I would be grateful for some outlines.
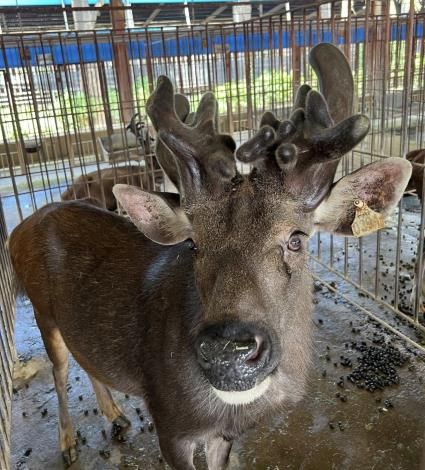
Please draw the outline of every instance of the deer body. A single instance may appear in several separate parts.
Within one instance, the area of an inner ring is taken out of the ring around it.
[[[115,184],[123,183],[145,188],[160,187],[162,180],[162,176],[154,175],[137,165],[128,165],[112,168],[102,169],[81,175],[75,179],[70,187],[61,194],[61,201],[90,198],[98,201],[101,206],[104,197],[106,210],[115,211],[117,208],[117,202],[111,190]]]
[[[148,240],[126,219],[80,203],[54,204],[45,207],[24,222],[14,233],[11,239],[11,250],[14,251],[15,244],[25,247],[14,258],[18,276],[23,281],[27,294],[33,301],[34,308],[50,319],[59,329],[67,346],[88,373],[107,384],[112,371],[119,375],[113,387],[126,393],[141,394],[141,384],[130,381],[126,366],[130,369],[143,363],[143,352],[133,344],[141,340],[135,335],[128,336],[129,331],[138,331],[138,321],[148,324],[149,316],[144,314],[149,308],[149,301],[140,309],[138,303],[142,295],[143,280],[141,273],[161,249],[167,249]],[[34,277],[34,271],[39,269],[38,259],[45,260],[41,276]],[[68,228],[80,224],[81,232],[70,235]],[[95,234],[108,230],[110,237],[100,240]],[[99,355],[92,348],[93,338],[97,338],[96,345]],[[124,284],[118,280],[125,279],[125,292],[120,288]],[[75,329],[77,322],[85,327]],[[65,295],[71,302],[62,302]],[[43,232],[49,234],[48,240],[43,236]],[[128,296],[130,288],[135,296]],[[37,265],[32,264],[32,260],[37,260]],[[94,290],[99,294],[91,295]],[[129,260],[123,265],[123,259]],[[112,332],[114,339],[111,343]]]
[[[301,88],[289,120],[279,122],[270,112],[263,121],[259,133],[239,148],[236,157],[255,166],[248,176],[238,174],[235,163],[235,144],[231,137],[217,133],[214,126],[216,103],[211,93],[204,96],[190,125],[185,125],[175,112],[173,84],[165,77],[161,77],[146,106],[161,143],[158,157],[165,172],[172,175],[181,195],[143,191],[136,187],[118,184],[112,190],[132,221],[77,201],[48,205],[27,219],[12,232],[9,243],[12,262],[19,280],[34,305],[35,315],[52,364],[59,401],[61,448],[67,465],[77,459],[72,425],[67,408],[66,387],[68,348],[91,378],[101,409],[109,420],[122,428],[129,424],[109,392],[108,386],[143,397],[155,421],[161,450],[168,464],[178,470],[193,470],[193,450],[198,442],[205,443],[209,470],[225,469],[233,439],[260,419],[299,400],[304,392],[310,357],[311,329],[311,280],[308,269],[308,239],[316,228],[343,235],[354,235],[351,228],[355,215],[354,201],[360,200],[384,216],[396,206],[410,177],[411,163],[391,157],[366,166],[332,184],[339,160],[365,136],[370,124],[365,116],[349,116],[335,125],[324,97],[307,86]],[[314,63],[328,90],[350,82],[349,69],[341,53],[331,45],[316,46]],[[337,98],[338,114],[350,115],[351,99]]]

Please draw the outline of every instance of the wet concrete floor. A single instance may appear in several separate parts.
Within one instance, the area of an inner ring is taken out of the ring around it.
[[[334,469],[420,469],[425,437],[425,361],[395,337],[391,343],[403,351],[410,360],[398,370],[401,383],[373,393],[362,390],[345,380],[343,388],[337,385],[341,377],[350,373],[351,369],[340,365],[340,355],[350,358],[355,366],[359,352],[352,348],[352,342],[372,344],[377,335],[384,335],[386,342],[392,338],[385,332],[326,289],[316,291],[316,303],[313,317],[315,353],[309,386],[305,399],[286,413],[249,431],[235,446],[232,453],[230,469],[291,469],[319,470]],[[13,400],[13,466],[20,469],[43,470],[62,468],[57,432],[57,400],[53,385],[49,362],[45,354],[32,313],[31,304],[21,303],[18,313],[17,344],[19,357],[38,372],[27,383],[28,389],[21,380]],[[86,375],[75,362],[71,361],[69,380],[69,401],[71,414],[79,434],[79,461],[72,469],[102,470],[113,469],[159,469],[167,467],[161,460],[155,432],[148,429],[149,417],[140,398],[115,395],[133,424],[124,443],[114,442],[110,436],[110,424],[93,410],[98,407]],[[200,469],[207,468],[200,454],[196,459]],[[138,416],[135,408],[141,408],[142,421]],[[102,429],[108,431],[105,439],[102,434]]]

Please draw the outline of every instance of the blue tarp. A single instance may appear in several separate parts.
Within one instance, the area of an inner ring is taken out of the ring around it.
[[[64,37],[58,45],[53,34],[48,41],[53,45],[29,46],[28,49],[31,65],[37,65],[43,57],[48,57],[55,65],[87,63],[99,61],[111,61],[113,53],[109,35],[107,38],[108,42],[102,42],[102,33],[97,35],[97,42],[91,42],[86,37],[83,44],[71,43]],[[204,41],[199,37],[184,36],[178,39],[174,38],[169,38],[164,41],[152,41],[150,53],[152,57],[168,57],[205,54],[223,43],[223,38],[220,34],[212,35],[209,41],[208,48]],[[260,32],[244,34],[238,33],[225,36],[224,40],[231,52],[258,51],[270,48],[277,48],[281,45],[285,48],[291,47],[291,33],[284,31],[279,38],[279,32],[273,32],[270,37],[268,32],[260,33]],[[304,32],[296,32],[295,37],[295,42],[297,46],[313,45],[319,42],[332,42],[332,34],[328,31],[318,34],[316,30]],[[0,50],[0,68],[11,67],[20,67],[24,65],[17,47],[7,47]],[[130,58],[146,58],[146,41],[143,34],[129,41],[128,49]],[[391,40],[405,40],[407,30],[406,25],[392,25],[391,34]],[[356,28],[351,31],[351,43],[363,43],[365,39],[365,28]],[[423,23],[416,25],[414,33],[416,38],[423,38]],[[338,36],[337,43],[344,44],[344,36]],[[73,33],[68,33],[71,38]]]

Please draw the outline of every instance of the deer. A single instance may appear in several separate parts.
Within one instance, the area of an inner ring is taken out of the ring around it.
[[[406,158],[412,165],[412,174],[407,187],[405,191],[415,191],[420,201],[422,202],[423,196],[423,180],[425,165],[425,149],[416,149],[407,153]]]
[[[100,169],[78,176],[72,183],[61,195],[61,201],[78,200],[83,200],[87,203],[103,207],[110,211],[117,211],[117,201],[113,193],[112,189],[115,184],[124,183],[147,189],[159,189],[163,181],[161,170],[161,161],[167,170],[169,178],[177,189],[178,179],[177,169],[174,165],[172,156],[160,141],[156,141],[156,156],[152,156],[152,161],[147,163],[147,170],[137,165],[124,165],[111,168]],[[189,125],[196,125],[194,112],[190,112],[190,103],[185,95],[175,93],[175,111],[180,120]],[[137,112],[132,118],[126,129],[130,130],[138,139],[142,148],[146,147],[151,139],[147,132],[147,126],[140,119]],[[204,96],[204,102],[210,102],[214,97]]]
[[[407,153],[406,158],[412,165],[412,174],[406,189],[407,192],[415,192],[422,205],[423,203],[423,186],[425,163],[425,149],[416,149]],[[415,313],[416,303],[417,282],[416,279],[420,279],[419,272],[419,263],[417,262],[415,269],[415,273],[412,282],[413,285],[410,297],[410,301],[411,311]],[[419,301],[419,312],[425,316],[425,308],[424,304],[425,294],[425,287],[424,283],[425,279],[425,264],[422,269],[422,287],[420,288]],[[417,260],[419,260],[419,253],[417,253]]]
[[[112,211],[117,210],[117,202],[112,191],[113,186],[118,183],[125,183],[148,189],[153,186],[156,190],[161,183],[162,178],[153,177],[144,171],[143,167],[136,165],[124,165],[110,168],[99,169],[79,176],[71,183],[73,184],[61,194],[61,200],[64,201],[86,199],[90,198],[92,203],[102,206],[104,201],[104,205],[107,210]],[[151,183],[154,178],[156,184]]]
[[[184,124],[175,113],[173,83],[161,75],[146,105],[148,114],[169,157],[162,161],[164,171],[175,171],[180,194],[154,192],[123,184],[114,185],[113,192],[130,219],[80,201],[50,203],[23,221],[9,236],[9,250],[17,281],[33,304],[35,317],[52,365],[59,406],[59,440],[65,466],[79,458],[68,408],[66,387],[69,351],[90,377],[101,411],[115,425],[126,428],[130,423],[113,399],[110,388],[143,398],[152,417],[163,457],[174,470],[194,470],[193,453],[197,444],[204,444],[208,469],[219,470],[226,468],[232,445],[247,429],[298,402],[305,394],[312,349],[312,280],[308,265],[308,240],[316,229],[351,237],[356,213],[355,201],[359,199],[382,216],[388,215],[399,202],[411,174],[411,163],[396,157],[372,163],[333,182],[340,159],[365,137],[370,127],[367,116],[352,114],[353,79],[345,56],[332,44],[319,44],[310,51],[310,61],[318,76],[322,94],[306,85],[299,89],[290,117],[281,121],[267,113],[257,134],[237,149],[231,136],[217,132],[215,124],[217,104],[210,93],[200,103],[191,125]],[[245,175],[238,173],[236,159],[252,163],[252,171]]]

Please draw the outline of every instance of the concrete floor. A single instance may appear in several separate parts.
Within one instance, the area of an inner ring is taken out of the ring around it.
[[[425,470],[425,374],[425,358],[397,337],[389,334],[346,301],[324,288],[316,288],[313,318],[315,353],[309,386],[304,400],[284,414],[251,430],[235,445],[231,455],[230,469],[275,470],[287,469],[320,470],[336,469],[341,470],[373,469],[378,470]],[[57,423],[57,401],[49,365],[28,301],[21,301],[17,316],[17,347],[20,360],[28,366],[21,371],[25,379],[17,380],[13,403],[12,451],[14,468],[37,470],[62,469],[62,462],[58,446]],[[71,361],[69,381],[69,404],[75,427],[79,432],[79,461],[72,469],[96,470],[121,469],[161,469],[167,467],[161,460],[155,430],[149,431],[149,417],[140,398],[115,395],[133,424],[124,443],[114,442],[110,435],[110,424],[101,416],[93,411],[98,406],[86,375],[75,362]],[[340,355],[349,358],[355,367],[359,353],[350,343],[365,341],[368,345],[381,335],[408,356],[408,362],[398,369],[400,383],[373,394],[358,388],[345,379],[343,388],[337,385],[341,376],[347,376],[352,370],[340,364]],[[353,239],[349,244],[349,273],[354,279],[358,272],[358,254],[363,253],[365,286],[373,282],[375,261],[376,239],[368,236],[360,247]],[[411,263],[417,235],[418,206],[414,204],[404,215],[404,264],[400,273],[410,279],[413,267]],[[378,291],[391,298],[391,285],[395,274],[391,264],[394,253],[395,232],[390,229],[382,231],[383,272],[388,271],[380,282]],[[424,344],[425,338],[402,321],[382,309],[375,308],[382,317]],[[345,246],[341,240],[335,240],[334,251],[336,265],[342,260]],[[347,295],[353,290],[335,277],[337,291]],[[200,452],[195,460],[199,470],[207,468]],[[322,238],[323,253],[328,251],[328,239]],[[330,282],[332,278],[323,269],[319,274]],[[357,297],[360,304],[370,302],[364,297]],[[136,409],[140,407],[143,421],[138,416]],[[408,292],[409,281],[402,286]],[[384,400],[390,400],[392,406],[387,406]]]
[[[350,372],[338,363],[341,354],[354,360],[360,354],[351,348],[351,341],[366,341],[370,345],[375,333],[391,338],[346,303],[338,301],[334,295],[324,289],[316,294],[316,304],[313,319],[315,326],[315,353],[309,388],[305,399],[286,413],[248,432],[232,451],[230,469],[303,469],[307,470],[348,469],[401,469],[409,470],[420,469],[421,456],[424,448],[425,422],[425,364],[423,359],[406,350],[401,341],[393,337],[393,343],[407,354],[409,362],[399,370],[401,384],[373,394],[347,383],[343,389],[336,385],[340,377]],[[13,396],[13,468],[37,470],[60,469],[62,465],[57,441],[57,399],[53,388],[49,362],[43,350],[29,304],[23,304],[19,310],[18,351],[21,359],[35,365],[36,375]],[[80,433],[80,460],[72,469],[100,470],[115,469],[160,469],[166,467],[161,461],[155,433],[148,430],[149,417],[140,399],[116,394],[127,416],[131,419],[132,426],[125,443],[113,442],[110,436],[110,424],[101,416],[94,414],[93,409],[97,407],[88,379],[73,360],[69,380],[70,409],[76,428]],[[386,409],[383,404],[385,399],[389,399],[394,407]],[[140,420],[134,409],[140,407],[144,420]],[[109,459],[99,454],[103,449],[111,453]],[[200,468],[204,470],[205,464],[201,456],[197,460]],[[346,402],[337,397],[337,393],[346,397]],[[329,345],[330,361],[325,360]],[[104,428],[108,432],[105,439],[101,433]],[[43,409],[47,409],[47,415],[42,417]],[[353,334],[352,327],[359,331]]]

